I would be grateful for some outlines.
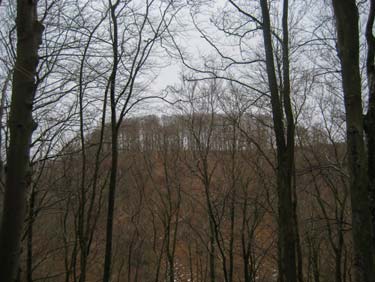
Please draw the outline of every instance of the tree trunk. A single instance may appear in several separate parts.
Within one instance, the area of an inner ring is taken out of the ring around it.
[[[118,29],[116,11],[119,1],[115,1],[117,2],[111,6],[111,19],[113,23],[113,40],[112,44],[113,52],[113,65],[110,81],[111,128],[111,165],[109,189],[107,213],[106,232],[106,237],[105,256],[103,276],[103,282],[109,282],[111,278],[112,251],[113,231],[113,226],[115,203],[115,198],[117,182],[118,158],[118,130],[116,112],[116,99],[115,95],[116,87],[116,78],[119,58],[118,55]]]
[[[30,146],[32,133],[36,126],[32,116],[32,112],[34,96],[36,90],[35,81],[36,70],[38,62],[38,48],[41,41],[41,37],[44,27],[41,23],[37,21],[37,12],[36,1],[24,0],[17,0],[17,17],[16,21],[17,37],[17,56],[14,69],[12,96],[9,125],[10,133],[10,140],[7,163],[4,205],[0,239],[0,281],[5,282],[10,282],[16,279],[19,262],[20,240],[25,215],[26,197],[26,190],[30,182],[31,176],[29,166],[29,160]]]
[[[346,114],[347,139],[350,180],[351,201],[352,211],[352,230],[354,253],[354,282],[374,282],[375,280],[372,250],[372,238],[371,217],[368,196],[368,166],[364,140],[364,124],[361,94],[361,81],[359,67],[359,46],[358,11],[355,0],[332,0],[336,22],[338,41],[339,56],[341,63],[341,68]]]
[[[27,251],[26,268],[26,272],[27,282],[33,282],[33,230],[35,218],[35,206],[36,196],[37,192],[35,191],[35,187],[32,187],[29,203],[28,227],[27,234]]]
[[[1,94],[0,109],[0,182],[3,183],[4,181],[4,166],[5,162],[4,161],[4,157],[2,154],[2,150],[1,150],[3,147],[6,148],[6,142],[3,143],[3,134],[2,134],[4,126],[3,122],[4,112],[5,103],[7,91],[9,84],[11,76],[11,72],[9,70],[9,72],[3,83]]]
[[[374,174],[375,168],[375,61],[375,38],[373,34],[373,30],[375,15],[375,0],[371,0],[370,5],[370,9],[367,22],[366,29],[367,53],[367,58],[366,65],[369,96],[368,101],[368,110],[365,119],[365,128],[367,145],[368,155],[368,166],[369,188],[370,199],[371,199],[370,205],[372,216],[373,248],[375,245],[375,172]]]
[[[287,282],[297,282],[296,253],[295,243],[296,239],[294,224],[295,220],[292,196],[292,184],[294,164],[294,119],[291,106],[290,93],[289,71],[288,32],[288,1],[284,0],[283,17],[283,44],[282,48],[283,52],[283,77],[282,102],[279,95],[279,88],[277,82],[271,34],[271,25],[268,4],[266,0],[260,0],[263,20],[263,35],[266,59],[266,66],[269,86],[271,94],[271,102],[274,128],[276,140],[277,152],[277,179],[278,201],[279,251],[279,255],[280,267],[279,271],[280,281]],[[286,135],[285,132],[283,110],[285,110],[286,118]]]

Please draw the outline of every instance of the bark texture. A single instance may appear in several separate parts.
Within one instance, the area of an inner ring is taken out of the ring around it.
[[[16,280],[20,248],[20,239],[24,221],[26,201],[26,191],[31,179],[29,167],[29,156],[31,137],[36,125],[32,117],[32,113],[33,101],[36,88],[35,82],[36,70],[38,63],[38,50],[44,28],[42,24],[37,20],[37,12],[36,1],[24,0],[17,0],[17,17],[16,21],[17,37],[17,56],[13,73],[12,96],[9,125],[10,133],[10,141],[6,169],[6,182],[3,215],[0,234],[0,281],[5,282],[10,282]]]

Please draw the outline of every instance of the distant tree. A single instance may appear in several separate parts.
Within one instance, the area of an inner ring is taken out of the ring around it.
[[[276,178],[278,198],[279,247],[279,273],[281,281],[294,282],[298,280],[302,281],[301,256],[299,250],[299,244],[297,224],[294,171],[295,123],[294,102],[292,98],[292,86],[290,70],[291,42],[289,35],[291,30],[289,12],[291,4],[286,0],[276,7],[271,5],[272,1],[236,1],[228,0],[226,5],[232,8],[219,16],[215,16],[210,20],[223,37],[238,40],[239,54],[228,52],[225,43],[233,44],[230,40],[220,45],[220,39],[203,28],[198,23],[198,16],[194,17],[194,24],[201,36],[212,49],[216,56],[220,59],[218,63],[211,59],[205,60],[201,68],[192,66],[185,58],[182,50],[177,48],[184,65],[193,72],[191,80],[217,79],[229,81],[246,89],[250,95],[249,100],[253,101],[248,107],[258,107],[263,111],[267,108],[271,113],[275,139],[276,157],[275,174]],[[256,48],[251,48],[250,37],[262,36],[264,51],[261,55]],[[281,26],[277,27],[277,16],[273,21],[273,13],[271,9],[282,10],[280,20]],[[260,73],[258,78],[254,79],[256,73]],[[255,70],[250,75],[249,69]]]
[[[220,217],[217,207],[219,199],[218,199],[214,183],[214,176],[217,171],[219,160],[213,157],[214,153],[213,144],[214,146],[214,134],[217,123],[217,117],[218,97],[222,89],[218,80],[214,80],[207,83],[199,83],[187,84],[190,85],[179,94],[182,96],[187,96],[183,100],[188,102],[182,105],[182,110],[185,116],[185,125],[188,129],[189,139],[188,149],[185,155],[185,163],[192,174],[199,182],[203,188],[201,195],[206,219],[208,228],[207,234],[208,240],[205,242],[207,251],[207,271],[209,276],[208,281],[214,282],[218,279],[217,268],[218,263],[217,254],[217,249],[219,241]],[[222,266],[224,281],[227,281],[227,263],[224,258],[222,261]]]

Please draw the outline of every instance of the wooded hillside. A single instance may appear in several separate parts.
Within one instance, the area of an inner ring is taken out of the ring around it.
[[[375,1],[335,0],[330,1],[294,0],[193,0],[27,0],[5,1],[0,3],[0,282],[35,282],[39,281],[78,282],[375,282],[375,39],[374,35]]]

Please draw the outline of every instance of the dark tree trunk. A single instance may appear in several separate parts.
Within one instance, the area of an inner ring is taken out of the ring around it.
[[[215,247],[214,228],[214,224],[213,224],[211,219],[209,219],[210,233],[209,238],[210,236],[209,247],[209,268],[210,278],[210,282],[215,282],[216,280],[216,274],[215,267],[216,269],[215,256]]]
[[[116,79],[118,64],[118,29],[116,11],[119,1],[111,6],[111,19],[113,23],[113,40],[112,44],[113,50],[113,66],[110,81],[110,95],[111,117],[111,165],[108,200],[106,230],[106,239],[105,256],[103,278],[103,282],[107,282],[111,281],[112,248],[113,234],[113,227],[115,199],[117,180],[118,158],[118,130],[116,112],[116,99],[115,95],[116,85]]]
[[[335,15],[338,40],[339,57],[341,62],[343,87],[346,113],[346,118],[348,155],[350,178],[351,204],[352,208],[352,230],[354,254],[354,282],[371,282],[375,281],[373,258],[371,218],[368,196],[368,166],[364,140],[364,124],[361,94],[361,83],[359,61],[359,46],[358,11],[355,0],[332,0]]]
[[[32,133],[36,126],[32,116],[33,101],[36,88],[35,80],[36,70],[38,63],[38,48],[41,41],[41,36],[44,29],[43,25],[37,20],[37,12],[36,1],[22,0],[17,0],[17,17],[16,21],[17,37],[17,56],[14,69],[13,78],[13,86],[9,125],[10,133],[10,140],[7,163],[4,205],[0,239],[0,281],[5,282],[10,282],[16,279],[19,262],[20,241],[25,215],[26,197],[26,191],[31,179],[29,164],[30,145]]]
[[[296,237],[294,225],[296,222],[294,212],[292,194],[294,159],[294,133],[295,129],[294,120],[291,104],[290,95],[289,68],[288,25],[288,1],[284,0],[283,15],[283,44],[282,48],[283,54],[283,88],[280,94],[277,80],[271,34],[271,27],[268,3],[266,0],[260,0],[263,20],[263,35],[266,59],[266,66],[269,86],[271,94],[271,100],[273,120],[277,150],[277,179],[278,201],[279,252],[279,258],[280,264],[279,275],[282,282],[297,282],[296,253]],[[285,130],[283,110],[285,111],[286,123],[286,130]]]
[[[367,145],[368,153],[368,165],[369,187],[370,198],[371,200],[370,204],[372,216],[373,248],[375,245],[375,172],[374,174],[375,168],[375,61],[375,38],[373,34],[373,30],[375,15],[375,0],[371,0],[370,5],[370,9],[367,22],[366,29],[367,53],[367,59],[366,64],[369,96],[368,105],[368,110],[365,119],[365,128]]]
[[[34,187],[32,187],[29,203],[28,227],[27,234],[27,251],[26,268],[26,272],[27,282],[33,282],[33,229],[35,218],[35,204],[36,192]]]

